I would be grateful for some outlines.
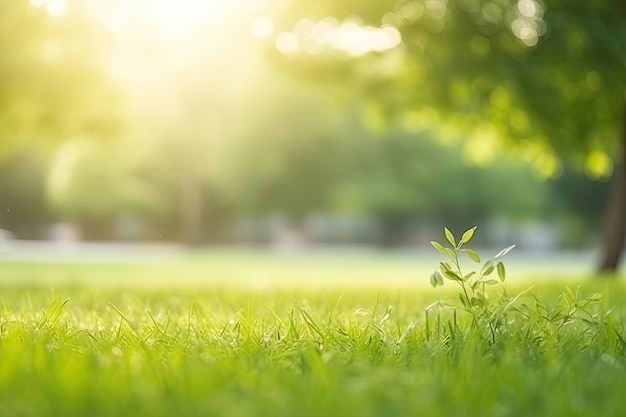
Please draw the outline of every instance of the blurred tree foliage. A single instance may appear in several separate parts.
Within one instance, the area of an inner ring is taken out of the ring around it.
[[[381,243],[390,245],[407,242],[404,231],[417,220],[434,219],[459,228],[498,216],[526,220],[541,216],[546,202],[546,187],[528,166],[505,159],[486,168],[465,166],[462,148],[457,144],[442,146],[426,134],[415,136],[402,128],[376,133],[364,128],[357,106],[329,103],[317,92],[277,79],[276,82],[254,87],[248,99],[257,112],[246,115],[246,123],[232,126],[221,133],[225,139],[210,155],[202,146],[194,148],[201,165],[201,239],[213,241],[227,239],[229,222],[241,216],[263,219],[276,214],[286,215],[293,224],[300,225],[312,214],[333,213],[374,218],[382,225]],[[179,220],[184,209],[180,197],[183,178],[180,168],[187,159],[179,157],[181,143],[153,135],[148,147],[142,139],[108,142],[68,141],[59,148],[46,180],[49,201],[56,213],[82,226],[85,238],[106,239],[115,237],[120,218],[140,219],[144,238],[180,239]],[[518,191],[507,198],[500,198],[503,189],[513,188]]]
[[[438,62],[423,70],[433,71],[430,84],[414,72],[419,60],[412,57],[410,42],[386,53],[370,54],[354,59],[335,52],[290,60],[289,69],[298,68],[292,77],[276,69],[239,26],[218,33],[208,25],[195,28],[186,44],[179,40],[163,42],[159,34],[119,40],[116,47],[124,49],[120,62],[133,70],[126,86],[109,83],[103,61],[110,41],[100,25],[93,25],[75,1],[63,16],[54,17],[24,1],[0,0],[0,30],[4,53],[0,60],[0,129],[2,133],[0,169],[0,226],[23,238],[45,237],[45,225],[58,219],[79,224],[86,239],[132,238],[180,240],[190,244],[229,239],[229,224],[243,216],[263,219],[280,212],[298,225],[314,213],[372,217],[381,223],[383,243],[403,242],[403,231],[422,219],[461,228],[500,216],[522,220],[541,217],[559,202],[527,167],[503,154],[496,133],[503,126],[492,122],[491,101],[507,104],[500,112],[516,114],[503,77],[468,86],[468,81],[448,82],[454,71],[436,76]],[[308,2],[301,11],[321,18],[332,12],[342,19],[359,13],[364,22],[380,22],[380,15],[417,2],[350,2]],[[471,119],[477,123],[470,147],[452,139],[442,146],[430,139],[462,136]],[[480,86],[486,104],[470,98],[453,113],[445,109],[464,101],[458,98]],[[549,167],[551,159],[535,143],[523,152]],[[337,87],[327,89],[301,83],[303,72]],[[445,133],[432,127],[444,115],[453,115]],[[422,95],[435,97],[426,108],[421,106]],[[293,14],[284,13],[281,24],[293,22]],[[406,41],[411,24],[401,28]],[[573,204],[563,196],[563,211]],[[525,54],[529,47],[516,46]]]
[[[41,238],[47,235],[46,225],[55,219],[46,196],[46,179],[49,161],[57,145],[65,140],[79,137],[105,140],[119,133],[121,116],[117,92],[109,81],[96,52],[106,47],[106,35],[88,22],[80,8],[71,7],[61,16],[53,16],[41,7],[34,7],[27,1],[0,0],[0,134],[0,226],[9,228],[20,238]]]
[[[164,216],[171,216],[167,209],[169,200],[160,188],[165,184],[157,184],[140,175],[140,166],[147,162],[131,141],[110,141],[106,143],[95,141],[74,140],[63,143],[58,150],[57,155],[50,167],[46,179],[47,201],[57,216],[82,226],[84,237],[88,239],[109,239],[125,235],[123,231],[116,230],[121,219],[126,219],[129,229],[156,222]],[[127,232],[132,235],[132,230]]]
[[[0,228],[7,228],[18,237],[26,239],[37,239],[45,236],[48,224],[52,219],[52,213],[46,200],[46,190],[47,160],[41,153],[31,149],[22,149],[14,151],[0,160]]]
[[[335,80],[373,100],[384,116],[409,116],[416,112],[427,121],[431,118],[453,120],[458,134],[465,138],[488,127],[497,129],[501,140],[508,140],[519,146],[535,141],[542,151],[588,156],[595,151],[614,152],[617,126],[622,117],[626,76],[623,70],[626,59],[626,3],[601,0],[588,2],[517,0],[390,0],[374,3],[360,2],[291,2],[281,19],[286,24],[278,30],[293,30],[300,18],[320,19],[328,15],[376,26],[394,24],[401,33],[403,41],[400,47],[378,53],[365,54],[356,58],[333,51],[313,55],[303,52],[282,57],[290,66],[315,79]],[[559,168],[545,161],[544,172],[549,175]],[[602,170],[589,160],[590,169]]]
[[[356,125],[348,119],[344,107],[331,105],[317,92],[282,79],[275,73],[266,74],[264,79],[272,81],[266,85],[252,87],[254,91],[247,105],[257,110],[247,115],[246,122],[237,129],[225,156],[227,161],[220,172],[221,186],[224,192],[241,213],[257,216],[278,213],[285,214],[298,224],[312,211],[330,209],[330,197],[338,181],[350,173],[363,145],[355,133]]]
[[[404,235],[411,232],[411,225],[418,219],[428,219],[429,223],[445,224],[455,229],[461,229],[468,224],[483,224],[491,219],[504,218],[519,222],[541,218],[549,202],[547,187],[528,165],[505,157],[487,167],[468,166],[459,143],[443,146],[435,142],[433,136],[425,133],[416,136],[396,127],[384,135],[360,135],[359,163],[350,176],[335,191],[337,206],[372,215],[382,223],[382,241],[386,244],[402,241]],[[512,193],[503,198],[501,193],[508,189],[515,189],[517,193]]]
[[[286,215],[298,228],[308,216],[320,213],[340,213],[350,216],[364,216],[376,219],[381,225],[381,243],[392,245],[407,242],[401,229],[405,230],[418,219],[438,220],[460,228],[491,218],[501,216],[521,221],[540,217],[547,203],[546,186],[527,165],[505,157],[488,167],[466,166],[464,152],[456,143],[446,146],[433,142],[431,133],[411,134],[402,127],[376,132],[364,127],[363,116],[356,104],[326,97],[323,91],[296,83],[271,71],[264,74],[264,79],[271,82],[251,88],[248,104],[256,111],[246,115],[246,123],[240,125],[221,156],[225,162],[214,181],[219,192],[239,215],[256,218],[278,214]],[[518,192],[506,198],[501,198],[502,189],[514,188]]]
[[[463,138],[467,146],[484,162],[511,150],[524,159],[533,163],[545,177],[558,176],[561,170],[561,156],[567,155],[594,177],[606,177],[612,173],[612,157],[616,158],[615,185],[609,205],[607,230],[600,266],[600,270],[614,270],[623,254],[626,229],[626,171],[619,167],[626,164],[626,108],[625,103],[626,71],[626,3],[620,0],[569,1],[565,0],[396,0],[371,3],[354,1],[342,2],[289,2],[279,17],[280,31],[295,31],[303,18],[319,19],[328,16],[374,26],[389,25],[398,29],[403,39],[401,46],[385,51],[355,57],[328,50],[316,54],[290,53],[280,58],[289,70],[319,81],[324,79],[336,87],[340,84],[359,92],[369,106],[373,106],[382,118],[412,119],[414,124],[443,126],[443,135]]]
[[[79,8],[71,8],[61,16],[52,16],[43,8],[35,8],[27,1],[0,0],[0,47],[2,51],[0,58],[0,119],[0,152],[8,152],[26,142],[33,142],[40,146],[79,135],[109,137],[116,133],[119,127],[117,97],[114,89],[107,79],[94,51],[103,49],[107,43],[104,34],[88,21]]]
[[[549,206],[547,211],[560,227],[563,232],[563,245],[580,246],[581,244],[598,243],[599,234],[597,232],[603,228],[603,215],[606,203],[610,190],[610,184],[606,182],[593,180],[576,168],[566,164],[562,176],[555,180],[549,182],[549,192],[554,203]]]

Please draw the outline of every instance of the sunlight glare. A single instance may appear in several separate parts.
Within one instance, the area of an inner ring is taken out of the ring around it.
[[[66,0],[48,0],[47,5],[47,9],[50,14],[54,16],[59,16],[65,12],[67,4],[66,5]]]
[[[374,27],[349,19],[341,23],[334,19],[326,18],[316,23],[308,19],[302,19],[296,23],[293,32],[284,32],[277,36],[275,40],[277,49],[283,54],[293,53],[299,50],[302,44],[305,52],[312,54],[320,53],[326,47],[341,51],[353,56],[360,56],[372,52],[381,52],[395,47],[402,43],[402,39],[400,31],[392,26]]]
[[[63,14],[66,10],[67,6],[67,0],[30,0],[31,6],[36,7],[45,7],[49,14],[53,16],[59,16]]]
[[[259,17],[253,20],[250,25],[250,31],[253,37],[258,38],[266,38],[272,35],[274,28],[274,23],[270,17],[265,16]]]
[[[91,15],[104,26],[114,32],[130,32],[143,31],[148,32],[153,36],[181,36],[189,33],[201,24],[213,24],[223,21],[226,15],[235,10],[239,1],[225,2],[218,0],[135,0],[131,2],[120,0],[95,0],[88,3],[88,9]],[[58,0],[46,0],[49,2]]]
[[[157,2],[150,2],[152,7],[146,6],[146,19],[152,22],[164,31],[170,33],[177,33],[186,30],[186,27],[207,12],[207,2],[191,1],[180,1],[162,0]]]

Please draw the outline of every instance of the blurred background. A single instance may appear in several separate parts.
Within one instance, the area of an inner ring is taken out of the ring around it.
[[[29,0],[0,0],[0,230],[0,258],[11,260],[27,252],[45,254],[51,248],[106,244],[183,247],[267,248],[294,251],[341,248],[430,251],[429,240],[441,238],[444,224],[457,234],[477,224],[476,245],[489,248],[516,243],[520,249],[542,253],[582,253],[585,260],[602,255],[612,181],[621,170],[620,123],[625,97],[624,7],[620,2],[511,1],[449,0],[313,2],[278,0]],[[618,213],[609,229],[623,230],[624,207],[612,201]],[[612,246],[617,254],[623,254],[623,232]]]

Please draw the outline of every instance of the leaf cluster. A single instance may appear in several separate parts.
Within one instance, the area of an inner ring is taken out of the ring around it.
[[[429,313],[438,307],[437,326],[434,335],[445,340],[452,340],[475,335],[492,345],[500,344],[507,340],[514,339],[532,349],[543,351],[570,344],[578,346],[589,346],[596,337],[622,337],[611,328],[615,327],[610,324],[610,310],[594,307],[604,299],[601,293],[594,293],[585,297],[581,295],[579,289],[574,290],[568,286],[555,303],[550,305],[531,292],[532,287],[512,297],[508,296],[505,287],[499,294],[490,297],[486,288],[499,283],[503,284],[506,278],[506,270],[501,258],[511,251],[516,245],[507,246],[482,265],[479,271],[466,272],[462,271],[459,259],[461,253],[465,253],[472,261],[480,264],[481,260],[478,252],[462,247],[473,238],[476,227],[472,227],[463,233],[458,241],[449,229],[443,228],[448,247],[434,241],[430,242],[434,248],[450,258],[441,262],[429,279],[433,287],[442,286],[445,279],[452,281],[460,286],[461,291],[458,295],[461,307],[451,306],[437,301],[426,308],[427,334],[431,335]],[[471,318],[471,326],[466,328],[460,325],[457,319],[457,310],[469,313]],[[447,326],[441,326],[441,313],[443,309],[453,310],[454,314]],[[498,279],[490,278],[495,270]]]
[[[469,259],[478,264],[481,264],[481,256],[475,251],[463,246],[471,240],[477,227],[475,226],[464,232],[458,242],[453,234],[449,229],[444,227],[444,232],[449,248],[436,241],[431,241],[431,245],[437,250],[447,256],[449,259],[441,262],[430,278],[430,282],[433,287],[442,286],[445,279],[453,281],[460,285],[463,291],[461,300],[466,309],[479,304],[485,295],[485,286],[494,285],[506,280],[506,270],[504,264],[500,259],[513,249],[515,245],[508,246],[483,264],[479,271],[473,271],[466,273],[461,270],[460,257],[461,253],[465,253]],[[495,270],[499,280],[489,278]]]

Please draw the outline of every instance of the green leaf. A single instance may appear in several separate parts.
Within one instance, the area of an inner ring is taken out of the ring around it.
[[[481,261],[480,257],[478,253],[470,249],[464,249],[465,252],[471,260],[477,263],[480,263]]]
[[[445,272],[444,270],[444,275],[451,280],[456,281],[462,281],[462,277],[456,272],[454,271],[446,270]]]
[[[504,282],[506,277],[506,272],[504,264],[502,262],[498,262],[497,265],[497,270],[498,276],[501,282]]]
[[[449,248],[446,248],[446,254],[452,259],[456,259],[457,257],[457,255],[455,251]]]
[[[437,283],[435,276],[435,275],[434,271],[430,276],[429,280],[432,287],[435,288],[436,288],[438,284]]]
[[[512,245],[507,247],[503,249],[497,254],[495,255],[494,259],[502,257],[511,251],[516,245],[514,244]]]
[[[577,299],[577,292],[575,293],[570,286],[565,286],[565,290],[563,294],[564,297],[568,304],[573,304]]]
[[[471,272],[462,277],[463,282],[464,281],[468,281],[472,276],[476,274],[476,272],[474,271]]]
[[[481,275],[487,275],[492,272],[487,273],[486,271],[490,268],[492,268],[494,261],[495,260],[491,259],[485,263],[481,269]]]
[[[603,300],[603,294],[601,293],[594,293],[589,296],[586,298],[592,302],[598,302]]]
[[[443,286],[444,282],[444,277],[440,270],[436,269],[431,275],[430,278],[430,282],[432,286],[436,288],[438,286]]]
[[[497,280],[491,279],[483,282],[487,285],[494,285],[500,283]]]
[[[492,263],[487,269],[486,268],[482,274],[482,275],[487,276],[491,274],[494,271],[495,267]]]
[[[450,265],[449,261],[442,261],[441,263],[440,261],[441,270],[445,272],[446,271],[453,271],[453,267]]]
[[[468,308],[468,304],[467,306],[466,301],[461,293],[460,295],[459,293],[459,298],[463,306],[467,309]]]
[[[435,273],[435,275],[438,285],[443,286],[444,282],[444,276],[441,272],[440,270],[436,270]]]
[[[472,306],[475,307],[483,307],[485,304],[485,299],[483,299],[476,297],[472,297],[470,301]]]
[[[452,246],[456,247],[455,239],[454,236],[450,230],[446,227],[444,227],[444,232],[447,240]]]
[[[471,228],[464,232],[461,238],[460,243],[463,244],[469,242],[473,236],[475,231],[477,227],[475,226]]]
[[[438,251],[447,255],[446,248],[442,245],[436,241],[430,241],[431,245]]]

